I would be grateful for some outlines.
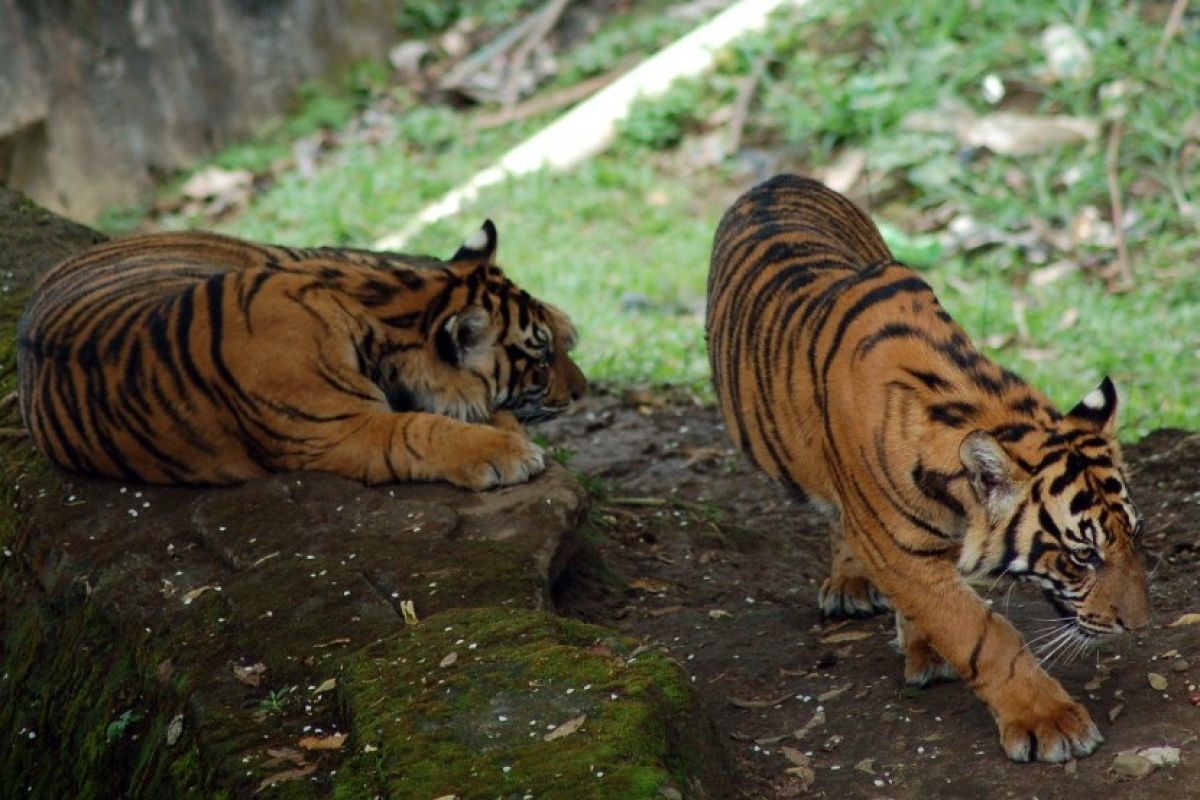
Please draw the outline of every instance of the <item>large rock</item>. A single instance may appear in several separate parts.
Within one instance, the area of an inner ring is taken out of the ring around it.
[[[165,0],[115,0],[98,4],[87,0],[35,3],[0,0],[0,184],[23,190],[43,204],[78,219],[94,219],[105,207],[144,200],[155,178],[182,169],[232,141],[261,129],[279,115],[303,80],[325,77],[357,60],[382,57],[396,34],[396,3],[355,0],[205,0],[182,3]]]
[[[0,438],[0,687],[0,797],[120,797],[312,796],[417,798],[495,796],[656,797],[675,788],[695,797],[723,796],[722,752],[681,671],[663,655],[594,627],[554,616],[548,589],[577,544],[588,496],[557,463],[530,484],[476,494],[438,483],[369,488],[325,473],[284,474],[225,489],[155,488],[67,476],[48,465],[22,435]],[[92,243],[98,237],[0,189],[0,397],[14,388],[12,332],[17,311],[38,273],[61,256]],[[552,727],[582,719],[579,730],[547,740]]]

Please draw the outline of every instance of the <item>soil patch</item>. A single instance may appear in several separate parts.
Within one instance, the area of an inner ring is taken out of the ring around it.
[[[594,394],[574,414],[543,427],[542,433],[565,453],[598,497],[589,545],[558,582],[555,597],[560,612],[609,626],[663,647],[684,667],[733,754],[742,798],[922,798],[1154,798],[1193,796],[1200,781],[1200,625],[1169,625],[1200,604],[1200,433],[1163,430],[1126,449],[1137,500],[1146,518],[1145,555],[1151,567],[1155,625],[1142,635],[1114,638],[1078,661],[1051,668],[1072,695],[1086,704],[1107,740],[1092,757],[1065,765],[1013,765],[1001,752],[994,723],[983,705],[958,682],[916,691],[902,685],[900,657],[887,645],[894,632],[890,616],[826,625],[819,617],[815,597],[829,558],[822,519],[795,502],[732,449],[716,409],[675,393]],[[1046,626],[1051,609],[1036,593],[1003,582],[987,595],[1027,635]],[[1180,748],[1182,762],[1134,780],[1110,770],[1119,752],[1163,745]]]

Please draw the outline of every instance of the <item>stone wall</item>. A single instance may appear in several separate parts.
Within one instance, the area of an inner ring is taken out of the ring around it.
[[[329,76],[358,60],[382,57],[396,35],[395,19],[403,3],[393,0],[0,0],[0,184],[21,190],[45,206],[79,220],[92,221],[106,208],[145,200],[156,177],[184,168],[236,139],[247,136],[284,111],[297,86],[304,80]]]

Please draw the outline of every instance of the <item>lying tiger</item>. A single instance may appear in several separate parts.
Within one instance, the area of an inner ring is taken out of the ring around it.
[[[782,174],[746,192],[725,214],[715,236],[708,286],[707,333],[715,384],[729,433],[765,471],[798,493],[828,504],[832,517],[833,564],[818,600],[827,616],[860,615],[894,605],[907,682],[920,685],[940,677],[961,676],[993,712],[1006,754],[1015,761],[1062,761],[1091,753],[1103,739],[1086,710],[1043,670],[1011,623],[985,605],[966,580],[1006,574],[1041,586],[1065,619],[1060,645],[1079,648],[1106,634],[1143,628],[1150,622],[1147,577],[1134,545],[1141,528],[1114,436],[1118,395],[1108,378],[1065,416],[1016,375],[981,356],[918,274],[895,261],[869,218],[845,198],[812,180]]]
[[[586,391],[584,376],[568,355],[577,337],[566,315],[515,286],[496,265],[497,231],[490,220],[448,260],[337,248],[297,249],[259,244],[206,233],[153,234],[103,243],[54,267],[38,282],[18,326],[19,399],[24,422],[39,450],[67,470],[124,480],[164,484],[211,485],[231,484],[278,471],[321,469],[369,484],[408,480],[443,480],[475,490],[523,482],[544,469],[544,454],[523,432],[521,424],[553,417]]]

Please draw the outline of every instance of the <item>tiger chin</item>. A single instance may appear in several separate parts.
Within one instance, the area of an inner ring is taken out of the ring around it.
[[[156,484],[223,485],[294,469],[327,471],[368,484],[413,480],[443,480],[475,491],[523,482],[544,470],[544,455],[521,426],[555,416],[586,392],[586,378],[568,355],[577,337],[566,314],[520,289],[496,265],[498,234],[490,219],[449,260],[339,248],[293,249],[206,233],[161,233],[109,241],[58,264],[38,281],[18,327],[19,400],[23,419],[36,445],[51,461],[72,472]]]
[[[1078,650],[1106,635],[1143,628],[1150,623],[1147,576],[1135,546],[1141,528],[1116,439],[1117,391],[1108,378],[1065,415],[1015,374],[982,357],[918,273],[895,261],[870,219],[847,199],[813,180],[782,174],[750,190],[728,209],[716,231],[708,284],[707,334],[715,387],[731,438],[771,476],[830,511],[833,568],[818,597],[827,616],[860,616],[895,607],[906,679],[913,684],[960,676],[987,705],[997,722],[1002,747],[1012,760],[1060,762],[1092,753],[1103,738],[1088,714],[1043,667],[1011,623],[984,603],[968,582],[1007,576],[1042,587],[1060,615],[1060,625],[1049,633],[1047,655]]]

